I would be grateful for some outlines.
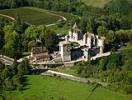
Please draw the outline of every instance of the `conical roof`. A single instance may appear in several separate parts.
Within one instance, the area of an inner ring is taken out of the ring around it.
[[[78,27],[76,23],[75,23],[72,28],[74,29],[78,29]]]

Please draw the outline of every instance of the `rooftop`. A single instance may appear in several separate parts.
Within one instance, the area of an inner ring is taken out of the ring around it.
[[[33,55],[34,54],[38,54],[46,52],[47,52],[49,51],[45,48],[47,47],[34,47],[32,50]]]

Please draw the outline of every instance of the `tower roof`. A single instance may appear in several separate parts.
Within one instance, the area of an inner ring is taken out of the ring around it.
[[[79,28],[78,27],[76,23],[75,23],[72,28],[75,29]]]
[[[76,33],[80,33],[81,31],[78,27],[76,23],[75,23],[71,29],[71,31]]]

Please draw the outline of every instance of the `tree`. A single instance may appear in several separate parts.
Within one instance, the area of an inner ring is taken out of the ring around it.
[[[19,75],[23,75],[25,71],[24,66],[24,62],[21,62],[18,66],[17,68],[18,72]]]
[[[28,49],[30,52],[32,48],[35,47],[35,41],[33,40],[34,41],[30,41],[28,44]]]
[[[108,57],[107,69],[121,69],[121,65],[122,66],[124,62],[123,63],[123,58],[121,53],[115,53],[111,55]]]
[[[107,69],[106,66],[107,68],[106,64],[107,66],[108,60],[107,58],[102,58],[99,62],[99,70],[104,71]]]
[[[6,79],[4,82],[4,89],[10,91],[15,89],[15,87],[12,80],[10,79]]]
[[[87,17],[85,16],[83,16],[81,20],[79,25],[82,32],[83,33],[87,32],[86,25],[87,27]]]
[[[106,7],[104,8],[109,8],[109,12],[112,14],[113,13],[117,13],[126,14],[130,14],[131,10],[132,10],[131,5],[132,7],[132,3],[129,3],[132,1],[128,0],[113,0],[104,6]]]
[[[16,75],[18,73],[17,70],[18,72],[17,68],[18,64],[17,60],[15,60],[12,65],[12,67],[11,65],[13,75]]]
[[[37,26],[33,25],[30,26],[26,29],[24,34],[24,38],[29,41],[36,40],[36,38],[39,38],[39,36],[41,33],[41,32],[38,28]]]
[[[24,23],[24,22],[20,17],[18,14],[16,17],[15,27],[15,31],[20,34],[24,33],[25,29],[29,26],[28,25]]]
[[[108,32],[107,28],[103,26],[99,26],[97,30],[99,36],[106,36],[106,35]]]
[[[50,49],[48,50],[53,50],[56,46],[57,45],[59,40],[58,41],[58,36],[56,35],[57,34],[52,31],[48,30],[45,36],[45,44],[46,48]]]
[[[14,24],[8,24],[10,25],[6,25],[3,29],[3,30],[5,34],[4,33],[4,38],[5,42],[2,50],[4,54],[9,56],[12,57],[13,57],[15,52],[13,48],[14,41],[16,34],[16,32],[14,30]]]
[[[86,30],[89,32],[93,32],[92,25],[91,18],[89,18],[87,23]]]
[[[4,45],[4,34],[2,30],[0,30],[0,50]]]
[[[15,84],[15,88],[19,90],[22,90],[23,88],[22,80],[22,76],[21,75],[17,76],[19,75],[15,75],[15,77],[14,75],[12,79],[14,86]]]
[[[24,74],[26,74],[26,75],[30,73],[30,67],[29,60],[25,58],[24,61],[24,67],[25,71]]]
[[[114,31],[111,30],[107,32],[109,33],[106,34],[106,43],[109,44],[113,43],[116,39],[116,37]]]
[[[13,64],[14,65],[8,66],[3,65],[5,64],[0,63],[0,92],[2,92],[6,90],[10,91],[18,89],[18,90],[22,90],[24,85],[23,82],[27,81],[23,79],[23,76],[29,74],[30,68],[28,59],[23,60],[20,64],[18,63],[17,63],[16,59]]]
[[[18,65],[17,69],[18,67],[18,74],[20,75],[24,75],[29,74],[29,70],[30,66],[29,65],[29,61],[26,59],[25,59]]]
[[[16,4],[16,0],[11,0],[10,6],[11,8],[15,8],[17,5]]]
[[[45,46],[45,41],[47,29],[46,28],[44,25],[40,25],[39,27],[38,25],[38,29],[41,31],[40,34],[39,38],[41,39],[43,46]]]
[[[22,54],[22,50],[23,52],[22,47],[23,49],[22,43],[22,39],[21,35],[15,34],[15,36],[13,42],[12,47],[14,54],[14,56],[12,56],[16,59],[20,58]]]
[[[8,79],[12,76],[11,71],[8,67],[7,65],[3,70],[1,76],[2,80]]]

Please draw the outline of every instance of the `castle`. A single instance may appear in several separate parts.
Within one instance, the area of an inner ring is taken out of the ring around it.
[[[104,48],[104,44],[105,38],[103,37],[99,37],[99,36],[89,32],[84,33],[78,28],[76,22],[73,27],[70,29],[68,34],[64,37],[63,36],[63,41],[60,41],[59,44],[59,50],[55,52],[55,51],[51,54],[50,55],[46,48],[42,47],[34,47],[31,52],[31,57],[33,62],[52,62],[52,61],[56,63],[57,62],[68,62],[80,60],[88,61],[91,57],[94,57],[99,54],[103,54]],[[73,45],[73,44],[77,44],[78,45]]]
[[[95,54],[93,54],[94,55],[98,54],[99,52],[100,54],[103,53],[104,47],[104,42],[105,38],[103,37],[99,37],[99,36],[92,33],[86,32],[88,33],[83,34],[85,33],[82,33],[80,29],[78,28],[76,22],[73,27],[69,30],[69,34],[65,36],[65,40],[60,42],[59,45],[60,51],[59,49],[60,53],[61,56],[62,60],[63,61],[70,61],[72,60],[71,57],[72,56],[71,53],[76,56],[79,54],[79,50],[75,55],[74,52],[75,54],[74,50],[72,53],[72,49],[68,46],[72,43],[78,43],[79,45],[78,49],[79,48],[80,48],[82,52],[82,56],[79,56],[86,61],[89,59],[89,56],[93,56],[92,55],[92,52],[94,53],[95,52]]]

